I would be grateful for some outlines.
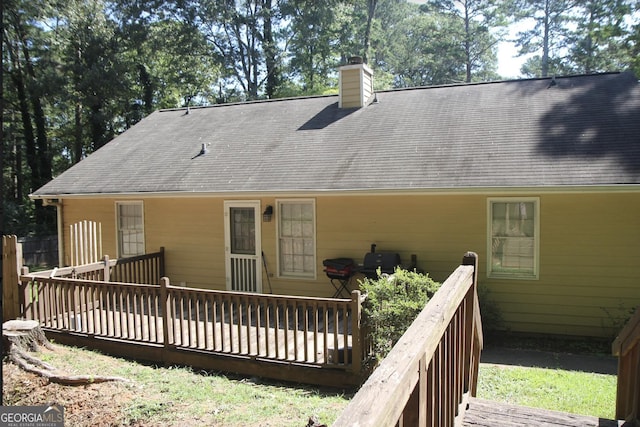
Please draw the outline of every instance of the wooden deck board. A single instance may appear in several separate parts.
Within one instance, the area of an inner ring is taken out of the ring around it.
[[[591,416],[586,416],[509,404],[480,399],[472,398],[464,416],[463,427],[521,427],[525,426],[538,427],[621,427],[624,422],[598,418]]]

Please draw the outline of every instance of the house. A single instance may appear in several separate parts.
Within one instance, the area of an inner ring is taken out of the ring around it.
[[[405,264],[414,256],[418,267],[439,281],[449,276],[466,250],[478,252],[481,262],[479,280],[500,307],[507,328],[513,331],[590,336],[613,336],[629,309],[640,304],[640,174],[640,90],[637,79],[628,72],[391,90],[373,93],[371,68],[357,60],[340,68],[340,95],[295,98],[157,111],[31,195],[57,207],[61,240],[60,263],[69,263],[69,225],[83,219],[101,222],[103,251],[113,258],[151,252],[165,246],[166,272],[174,285],[308,296],[331,296],[334,290],[323,271],[323,259],[349,256],[360,263],[373,242],[379,251],[397,252]]]

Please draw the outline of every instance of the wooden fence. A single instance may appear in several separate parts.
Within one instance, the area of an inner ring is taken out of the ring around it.
[[[103,257],[102,248],[102,230],[101,223],[93,221],[84,220],[69,225],[69,250],[71,259],[70,264],[75,265],[91,264],[97,262]]]
[[[58,238],[56,234],[52,236],[26,237],[19,238],[19,241],[22,245],[22,249],[24,264],[32,266],[43,267],[51,267],[58,264]]]
[[[463,262],[443,284],[399,341],[358,392],[336,421],[333,427],[370,426],[449,426],[458,425],[463,417],[468,397],[475,395],[479,360],[482,343],[482,335],[477,293],[477,254],[469,253],[464,256]]]
[[[613,355],[618,357],[617,397],[616,402],[616,419],[624,420],[628,421],[630,425],[636,425],[640,420],[640,306],[635,313],[612,344],[612,349]]]
[[[3,322],[9,320],[14,319],[20,316],[20,295],[17,283],[17,277],[19,276],[22,266],[22,246],[15,235],[3,236],[2,241],[2,294]]]

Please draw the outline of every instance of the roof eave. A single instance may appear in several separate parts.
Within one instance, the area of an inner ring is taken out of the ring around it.
[[[428,194],[527,194],[535,193],[542,194],[601,193],[605,192],[609,193],[640,192],[640,184],[608,184],[604,185],[584,185],[528,187],[524,186],[504,187],[460,187],[426,188],[387,188],[367,189],[363,188],[343,189],[298,189],[294,190],[284,189],[233,191],[225,191],[219,192],[211,191],[147,192],[92,193],[60,194],[30,194],[29,199],[36,200],[75,199],[96,198],[188,198],[211,197],[263,197],[273,195],[307,196],[312,195],[405,195]]]

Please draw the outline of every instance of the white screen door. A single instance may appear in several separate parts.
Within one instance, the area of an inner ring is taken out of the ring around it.
[[[226,285],[228,290],[243,292],[262,292],[262,285],[260,227],[260,201],[226,201],[224,205],[225,211],[225,253]]]

